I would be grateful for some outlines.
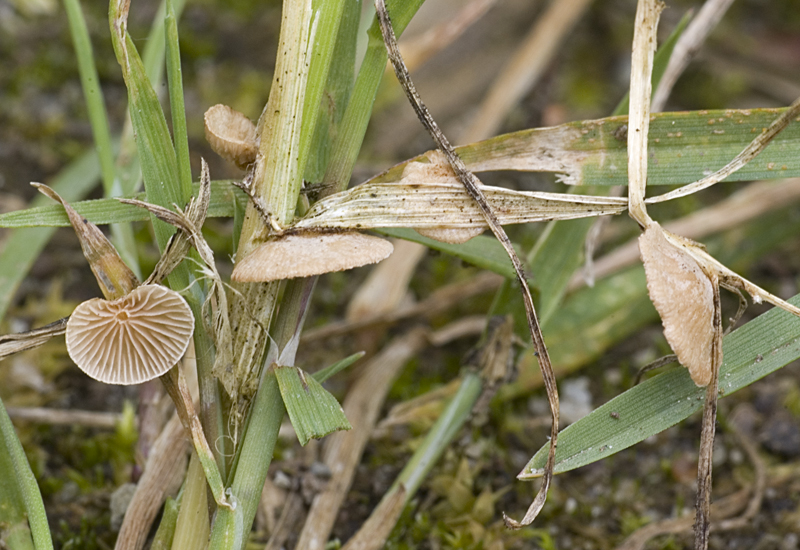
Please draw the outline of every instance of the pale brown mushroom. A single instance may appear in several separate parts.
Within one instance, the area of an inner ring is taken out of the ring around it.
[[[69,319],[66,330],[66,342],[69,355],[79,368],[91,377],[104,383],[124,385],[138,384],[161,376],[177,363],[186,351],[192,336],[194,327],[194,318],[186,301],[176,292],[160,285],[145,285],[136,288],[124,297],[114,300],[94,299],[84,302],[77,307]]]
[[[208,109],[204,115],[205,127],[205,136],[214,151],[225,159],[235,163],[239,168],[244,168],[255,161],[258,150],[255,125],[243,114],[225,105],[219,104]]]
[[[693,381],[699,386],[707,386],[711,378],[714,360],[721,357],[721,327],[715,325],[715,295],[718,291],[718,275],[700,263],[685,249],[672,243],[658,223],[652,222],[638,240],[646,273],[648,292],[663,322],[665,337],[681,363],[687,368]]]
[[[341,271],[378,262],[388,257],[393,252],[393,246],[388,240],[351,231],[338,233],[307,233],[284,235],[266,242],[242,260],[236,263],[231,279],[240,282],[264,282],[317,275],[330,272]]]

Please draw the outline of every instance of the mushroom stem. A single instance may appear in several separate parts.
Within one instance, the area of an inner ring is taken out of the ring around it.
[[[206,438],[199,418],[195,410],[193,401],[180,366],[177,365],[160,377],[165,388],[175,404],[177,413],[187,433],[191,435],[193,445],[200,461],[213,496],[217,504],[232,509],[232,505],[227,498],[223,481],[211,448]]]

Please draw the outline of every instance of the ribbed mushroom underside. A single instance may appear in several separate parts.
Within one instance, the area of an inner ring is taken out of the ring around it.
[[[68,353],[78,367],[91,377],[105,383],[125,385],[141,383],[162,375],[178,362],[187,349],[194,327],[194,318],[186,302],[178,293],[159,285],[145,285],[137,288],[122,298],[112,301],[93,299],[79,305],[69,319],[66,331],[66,340]]]

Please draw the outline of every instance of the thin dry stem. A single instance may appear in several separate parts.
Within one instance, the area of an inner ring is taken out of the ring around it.
[[[503,121],[512,108],[534,87],[552,61],[566,37],[591,3],[591,0],[553,0],[543,15],[537,19],[536,23],[520,46],[512,59],[504,68],[501,74],[496,78],[473,123],[463,138],[463,142],[470,143],[493,136],[499,129]]]
[[[652,98],[651,109],[654,113],[662,111],[675,83],[706,39],[726,13],[733,0],[707,0],[703,6],[681,35],[675,45],[666,69]]]
[[[17,353],[38,347],[46,343],[55,336],[63,335],[66,331],[66,326],[69,319],[70,318],[66,317],[59,320],[39,328],[21,333],[12,334],[0,336],[0,360]]]
[[[12,419],[50,425],[58,425],[81,426],[105,429],[114,429],[123,418],[121,413],[102,412],[47,408],[41,407],[8,407],[7,412]]]
[[[549,453],[542,484],[538,493],[521,522],[516,521],[504,515],[505,524],[510,528],[517,529],[532,522],[544,506],[548,490],[552,479],[558,432],[558,396],[555,378],[536,314],[532,298],[521,263],[509,239],[480,188],[480,183],[473,173],[469,171],[441,131],[417,93],[397,48],[397,42],[383,0],[375,0],[377,14],[385,44],[397,77],[418,117],[447,159],[456,175],[472,198],[478,205],[489,227],[505,249],[513,265],[523,296],[530,332],[544,380],[553,419]]]
[[[178,415],[174,415],[162,431],[150,453],[143,474],[138,483],[132,500],[126,512],[116,543],[115,550],[139,550],[144,547],[151,525],[167,496],[175,494],[179,488],[186,468],[188,447]]]
[[[320,550],[324,548],[331,530],[351,483],[365,446],[375,425],[386,394],[407,360],[419,353],[427,345],[426,332],[417,327],[405,335],[396,339],[370,361],[361,367],[362,373],[348,393],[342,405],[343,410],[353,426],[352,430],[333,434],[327,438],[323,455],[324,462],[331,470],[332,478],[325,490],[314,498],[296,547],[306,550]]]
[[[718,532],[746,527],[760,509],[767,483],[768,475],[765,463],[758,455],[756,447],[749,441],[747,437],[729,424],[728,428],[734,435],[752,464],[755,472],[755,480],[751,485],[721,499],[711,506],[712,514],[719,520],[711,525],[711,532]],[[616,550],[643,550],[648,541],[658,536],[672,534],[681,534],[688,533],[692,527],[693,519],[690,515],[679,518],[663,520],[646,525],[629,536]],[[772,483],[780,483],[786,481],[775,478]],[[736,518],[731,516],[741,512]]]
[[[707,550],[711,521],[711,503],[713,458],[713,447],[715,436],[719,379],[719,371],[722,361],[722,323],[719,287],[714,285],[714,337],[716,341],[712,344],[711,379],[706,389],[706,397],[703,412],[701,439],[698,461],[697,484],[695,534],[695,550]]]
[[[301,342],[307,343],[351,333],[372,326],[393,324],[397,322],[415,317],[428,317],[438,314],[451,308],[471,297],[493,291],[501,285],[505,278],[495,273],[486,271],[481,273],[470,279],[444,286],[435,291],[427,298],[415,304],[403,307],[383,315],[365,318],[355,321],[342,321],[330,323],[322,327],[304,332],[301,336]]]
[[[630,101],[628,125],[628,143],[629,214],[642,228],[646,228],[653,222],[647,213],[644,201],[646,190],[648,161],[647,150],[649,127],[651,88],[651,79],[654,55],[656,47],[656,31],[663,4],[656,0],[640,0],[636,12],[631,69]]]

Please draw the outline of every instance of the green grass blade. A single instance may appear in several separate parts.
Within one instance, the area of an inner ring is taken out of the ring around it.
[[[14,230],[7,238],[0,257],[0,319],[3,318],[20,284],[54,232],[54,228],[46,227]],[[100,175],[100,166],[96,152],[87,152],[64,168],[49,184],[55,190],[68,202],[76,201],[87,194],[95,186]],[[35,206],[53,204],[50,200],[40,195],[30,203]]]
[[[317,372],[313,373],[313,378],[320,384],[324,382],[329,378],[351,365],[360,359],[366,354],[362,351],[353,354]]]
[[[53,544],[41,495],[37,483],[4,405],[0,399],[0,454],[5,455],[2,462],[10,466],[11,470],[3,472],[3,477],[11,476],[27,517],[36,550],[52,550]]]
[[[105,195],[109,197],[114,195],[113,190],[116,177],[114,163],[114,156],[110,134],[107,112],[100,85],[89,34],[83,14],[78,0],[63,0],[78,63],[79,72],[83,91],[96,148],[100,162],[102,179]]]
[[[183,194],[180,188],[176,156],[165,117],[157,96],[151,84],[135,45],[127,32],[126,23],[127,13],[120,13],[118,4],[112,2],[109,14],[112,32],[112,42],[128,91],[130,113],[148,201],[166,207],[176,204],[184,205],[190,197]],[[157,243],[162,250],[175,229],[171,226],[152,217]]]
[[[643,268],[637,266],[606,279],[600,280],[594,288],[584,288],[571,295],[552,318],[546,334],[552,356],[559,359],[558,365],[562,376],[598,357],[607,349],[648,323],[657,321],[658,317],[649,300]],[[743,272],[754,262],[787,241],[796,238],[800,225],[792,207],[770,214],[771,223],[765,224],[756,220],[738,228],[735,232],[707,239],[709,252],[736,271]],[[533,388],[542,385],[535,363],[520,364],[520,377],[514,384],[501,388],[499,399],[507,399],[528,393]],[[725,347],[725,363],[730,366],[736,359],[737,348]],[[590,446],[596,451],[598,447],[590,440],[583,446],[587,453]],[[725,393],[729,393],[728,379],[721,378]],[[640,432],[643,439],[653,434],[649,428]],[[581,434],[565,431],[569,440]],[[619,450],[615,442],[601,444],[611,445],[611,451]],[[767,341],[762,355],[766,356],[770,345]],[[729,338],[740,331],[727,337],[724,346],[731,346]],[[618,410],[605,408],[607,415]],[[737,384],[743,385],[752,382],[754,378]],[[774,309],[768,315],[776,315],[780,310]],[[755,325],[747,331],[762,330]],[[800,322],[789,317],[789,324]],[[766,325],[763,330],[770,330],[773,325]],[[675,373],[682,373],[685,369],[677,368]],[[625,419],[620,412],[620,420]],[[602,415],[593,417],[603,419]]]
[[[149,216],[146,210],[138,207],[124,204],[115,199],[97,199],[76,202],[72,204],[76,211],[93,223],[99,225],[148,220]],[[52,201],[36,201],[40,202],[51,202],[46,206],[39,206],[0,215],[0,227],[9,228],[44,227],[69,227],[70,224],[62,206],[52,205]],[[246,194],[225,180],[211,183],[211,196],[208,217],[229,217],[233,215],[235,206],[246,206],[247,200]],[[142,200],[147,198],[143,192],[126,197]],[[193,185],[193,192],[197,193],[199,185]]]
[[[376,18],[368,31],[369,39],[366,53],[361,65],[352,94],[339,129],[337,137],[333,145],[330,162],[323,181],[334,185],[336,191],[344,190],[347,186],[366,131],[379,85],[386,67],[387,55]],[[387,2],[387,9],[391,17],[395,33],[399,38],[413,16],[425,0],[396,0]]]
[[[121,192],[116,172],[113,147],[109,127],[107,112],[100,85],[90,38],[84,17],[78,0],[63,0],[78,63],[82,87],[92,130],[95,146],[100,162],[104,195],[108,197],[117,196]],[[111,228],[113,241],[118,251],[127,264],[140,276],[140,272],[132,229],[127,226],[116,225]]]
[[[242,442],[239,457],[239,467],[235,470],[231,487],[231,496],[238,504],[237,509],[233,511],[227,508],[219,509],[214,522],[209,550],[239,550],[243,538],[242,531],[250,532],[267,472],[272,459],[285,409],[276,377],[273,371],[266,370],[253,403],[246,435]],[[239,545],[235,544],[237,540],[237,532]]]
[[[327,86],[329,73],[339,37],[339,30],[347,5],[351,8],[359,3],[345,0],[316,0],[313,4],[316,20],[317,29],[313,47],[313,55],[306,85],[299,149],[299,165],[305,169],[307,165],[320,113],[330,99],[326,98],[323,104],[323,93]]]
[[[409,461],[403,469],[394,483],[393,488],[402,482],[406,490],[406,503],[412,498],[430,471],[472,414],[472,410],[483,388],[483,382],[480,374],[469,372],[464,375],[458,390],[443,411]]]
[[[566,376],[599,357],[613,346],[659,318],[648,296],[643,266],[638,265],[609,277],[599,280],[593,288],[584,287],[567,296],[548,322],[545,332],[551,357],[558,377]],[[703,240],[712,255],[736,272],[745,273],[760,258],[795,238],[800,230],[800,222],[792,207],[770,213],[770,223],[754,220],[730,232]],[[541,375],[532,354],[523,354],[519,367],[519,375],[516,381],[500,388],[498,395],[502,401],[528,394],[542,385]]]
[[[340,405],[333,395],[323,388],[320,383],[297,367],[277,366],[275,372],[286,409],[301,445],[306,445],[311,438],[321,438],[336,431],[352,429]]]
[[[179,511],[179,505],[178,501],[168,496],[165,502],[160,523],[150,547],[150,550],[171,550]]]
[[[184,100],[182,72],[177,24],[177,19],[172,0],[166,0],[165,36],[167,63],[167,71],[169,87],[170,107],[174,140],[179,177],[180,192],[182,196],[187,197],[192,194],[192,179]]]
[[[338,127],[343,117],[354,83],[355,61],[358,26],[361,14],[361,0],[346,2],[339,22],[338,34],[327,74],[327,80],[317,109],[318,115],[309,148],[314,153],[305,155],[304,179],[309,182],[318,183],[322,181],[329,161],[333,141],[338,132]],[[315,70],[313,65],[309,82],[316,81]],[[311,106],[311,101],[307,101],[305,107]]]
[[[10,454],[6,452],[5,446],[0,446],[0,536],[8,548],[23,550],[34,550],[35,548],[20,490],[17,484],[17,480]],[[0,408],[4,406],[0,402]]]
[[[565,472],[609,456],[664,430],[703,408],[705,389],[694,385],[685,369],[679,367],[653,378],[631,389],[600,407],[587,416],[563,430],[559,436],[559,444],[556,455],[556,472]],[[723,341],[724,358],[720,373],[720,391],[724,397],[760,379],[800,357],[800,319],[776,307],[726,336]],[[522,472],[527,476],[537,472],[545,464],[547,449],[546,445],[531,460]],[[800,295],[788,301],[800,305]],[[610,415],[618,412],[619,419]]]
[[[378,232],[388,236],[399,238],[422,244],[432,249],[452,255],[480,268],[489,270],[509,278],[515,278],[515,274],[508,256],[498,241],[493,237],[482,235],[478,236],[463,244],[448,244],[425,237],[410,229],[382,228]]]

